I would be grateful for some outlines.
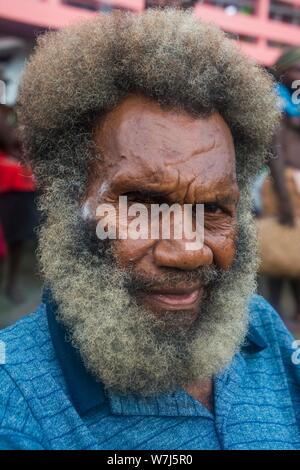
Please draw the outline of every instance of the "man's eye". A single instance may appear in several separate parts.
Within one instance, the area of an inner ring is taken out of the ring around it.
[[[219,213],[223,212],[221,207],[217,204],[213,203],[208,203],[204,205],[204,208],[205,212],[210,213],[214,213],[212,214]]]

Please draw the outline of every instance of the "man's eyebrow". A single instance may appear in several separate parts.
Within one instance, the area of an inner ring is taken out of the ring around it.
[[[217,203],[221,206],[229,206],[234,204],[235,205],[238,203],[239,199],[239,192],[237,191],[232,192],[227,194],[217,194],[215,199]]]
[[[223,192],[225,193],[218,192],[207,195],[205,193],[201,194],[198,195],[197,199],[197,203],[199,204],[203,203],[204,204],[211,204],[213,203],[221,205],[230,205],[235,204],[238,202],[239,198],[239,192],[235,190],[231,192]]]
[[[235,203],[238,201],[239,197],[239,193],[237,191],[233,191],[235,192],[224,194],[218,194],[216,197],[217,202],[225,204],[230,204]]]
[[[170,203],[169,195],[174,193],[174,191],[160,191],[141,189],[143,190],[135,190],[123,192],[120,196],[126,196],[130,199],[132,199],[143,202],[147,201],[159,203]],[[230,193],[211,195],[208,197],[204,195],[192,204],[210,204],[214,203],[224,207],[226,206],[235,205],[238,201],[238,193],[234,192],[234,194]],[[177,201],[172,200],[172,204]],[[189,204],[188,200],[184,203]]]
[[[165,192],[160,190],[156,191],[154,190],[140,189],[142,190],[137,189],[133,189],[133,190],[126,191],[122,193],[122,196],[133,197],[144,200],[147,199],[167,199],[169,192]]]

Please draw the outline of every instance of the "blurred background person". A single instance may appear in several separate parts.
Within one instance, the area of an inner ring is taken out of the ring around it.
[[[280,128],[274,137],[272,155],[268,163],[271,178],[265,178],[262,187],[262,219],[259,223],[259,228],[261,233],[260,244],[262,259],[262,270],[267,276],[267,281],[269,292],[269,299],[275,309],[285,315],[282,308],[282,301],[283,287],[287,285],[293,298],[294,310],[292,321],[300,322],[300,106],[297,97],[300,84],[300,48],[291,48],[282,54],[273,66],[272,71],[278,83],[277,87],[279,98],[279,104],[283,112],[282,120]]]
[[[21,163],[22,153],[15,120],[15,115],[13,109],[2,104],[0,107],[0,217],[2,233],[3,237],[2,242],[2,251],[3,255],[1,259],[4,293],[9,300],[15,303],[19,303],[23,301],[23,297],[18,285],[18,280],[20,265],[24,251],[26,241],[30,240],[34,238],[34,230],[37,224],[37,213],[35,203],[35,185],[33,176],[31,171],[25,164]],[[3,266],[5,258],[7,258],[6,271]]]

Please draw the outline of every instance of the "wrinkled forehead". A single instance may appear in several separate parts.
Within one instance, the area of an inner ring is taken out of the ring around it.
[[[107,179],[145,179],[149,182],[169,179],[175,175],[183,179],[197,178],[204,182],[208,178],[218,181],[226,179],[230,182],[235,181],[235,153],[232,135],[228,126],[220,114],[214,113],[205,117],[195,117],[182,110],[174,109],[164,109],[156,102],[140,96],[132,96],[127,98],[112,111],[108,113],[98,126],[95,133],[96,144],[102,156],[101,167],[101,175]]]

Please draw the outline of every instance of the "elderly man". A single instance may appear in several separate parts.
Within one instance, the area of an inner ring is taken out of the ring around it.
[[[213,26],[201,23],[189,12],[166,10],[136,15],[111,15],[43,36],[23,78],[19,108],[25,146],[44,194],[39,202],[44,215],[39,252],[45,283],[43,302],[38,311],[2,332],[0,338],[6,348],[6,362],[1,366],[0,425],[0,447],[17,449],[300,449],[300,370],[297,345],[267,302],[254,295],[256,262],[255,233],[250,213],[249,187],[264,158],[278,117],[271,78],[256,66],[245,59],[234,44]],[[176,216],[169,213],[170,236],[152,236],[152,228],[124,236],[124,232],[135,219],[130,211],[135,204],[148,215],[155,204],[194,209],[185,213],[195,235],[202,229],[203,241],[187,250],[187,243],[193,242],[188,231],[175,238]],[[125,199],[129,210],[104,230],[100,210],[113,208],[118,217]],[[203,218],[197,221],[198,205]]]

